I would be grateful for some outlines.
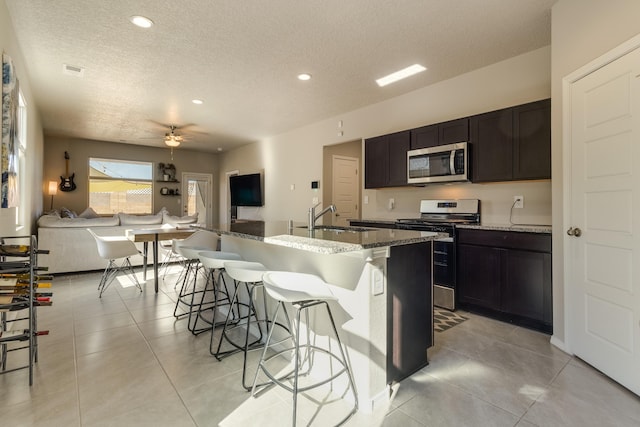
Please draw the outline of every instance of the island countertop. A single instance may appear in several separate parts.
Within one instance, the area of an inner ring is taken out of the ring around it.
[[[438,233],[403,230],[351,227],[316,226],[316,229],[309,231],[303,223],[295,223],[290,228],[288,221],[246,221],[241,220],[228,224],[217,224],[210,227],[196,227],[220,234],[261,241],[265,243],[283,246],[318,253],[329,254],[356,251],[380,247],[410,244],[433,240],[444,235]]]

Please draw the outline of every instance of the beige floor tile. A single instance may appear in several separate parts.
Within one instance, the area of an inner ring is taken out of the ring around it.
[[[555,358],[565,362],[571,360],[571,356],[554,346],[550,342],[550,335],[535,331],[520,327],[517,327],[506,337],[505,342],[510,344],[524,348],[544,356]]]
[[[532,382],[519,375],[486,364],[475,360],[468,360],[467,362],[443,374],[439,378],[468,392],[477,398],[492,404],[517,416],[521,417],[547,389],[544,385]]]
[[[120,327],[113,328],[81,335],[76,338],[76,354],[80,356],[96,352],[105,351],[114,351],[115,348],[131,343],[140,342],[143,338],[139,329],[134,324]]]
[[[121,313],[101,315],[94,317],[78,319],[74,319],[74,332],[76,336],[102,331],[109,329],[122,327],[135,324],[135,320],[129,312],[119,312]]]
[[[274,405],[282,405],[283,401],[272,391],[261,394],[255,398],[241,386],[241,372],[235,372],[185,389],[180,392],[181,397],[189,411],[200,426],[224,424],[229,426],[233,420],[248,419],[255,423],[264,420],[258,414],[262,411]],[[258,424],[246,424],[250,425],[260,425]]]
[[[495,342],[477,355],[477,359],[486,364],[504,370],[509,374],[518,375],[524,378],[525,380],[537,385],[548,385],[568,362],[568,360],[560,359],[544,356],[521,347],[502,342]]]
[[[22,403],[1,407],[0,424],[4,426],[27,427],[77,427],[81,426],[78,406],[78,400],[77,393],[73,390],[60,390],[56,393],[40,396],[34,396]]]
[[[177,319],[173,317],[166,317],[143,322],[138,322],[137,326],[148,341],[162,336],[171,335],[185,332],[186,326],[186,319]]]
[[[428,426],[490,426],[514,426],[520,418],[512,414],[471,395],[463,390],[434,378],[420,392],[397,409],[412,418]]]
[[[102,418],[92,421],[87,421],[83,420],[83,426],[98,427],[121,427],[125,426],[148,427],[168,426],[175,427],[193,427],[197,425],[177,394],[173,393],[167,394],[155,393],[152,395],[148,395],[148,400],[139,406],[125,411],[119,409]],[[205,422],[200,426],[212,425]]]
[[[131,310],[131,314],[137,323],[147,322],[152,320],[166,318],[174,318],[175,303],[166,303],[165,304],[153,305]]]
[[[122,288],[117,282],[99,299],[96,287],[101,273],[64,275],[54,278],[54,306],[39,309],[39,329],[50,329],[50,335],[40,337],[40,360],[34,370],[34,385],[29,388],[26,369],[0,376],[0,425],[23,426],[207,426],[211,425],[238,426],[290,425],[291,407],[290,393],[282,389],[271,389],[254,399],[240,385],[243,356],[237,353],[219,362],[209,352],[210,333],[195,336],[187,331],[186,319],[176,320],[173,316],[177,289],[175,283],[180,267],[175,265],[171,274],[160,280],[160,293],[154,294],[151,270],[142,295],[134,288]],[[347,421],[346,426],[516,426],[640,426],[640,398],[615,383],[579,359],[568,356],[550,344],[547,335],[461,311],[469,320],[435,336],[435,346],[428,350],[429,365],[393,387],[394,392],[388,405],[381,404],[372,415],[361,411]],[[327,404],[318,390],[301,399],[298,418],[300,425],[326,425],[336,421],[347,408],[343,402]],[[260,352],[251,352],[248,359],[248,378],[252,379]],[[17,364],[17,352],[10,355],[10,363]],[[214,335],[216,345],[220,335],[219,328]]]
[[[553,382],[549,392],[541,396],[522,419],[539,425],[570,426],[576,425],[589,426],[635,426],[640,425],[640,398],[582,362],[578,364],[568,363]]]

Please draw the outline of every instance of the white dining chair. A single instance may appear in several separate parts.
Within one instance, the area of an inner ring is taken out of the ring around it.
[[[85,229],[93,236],[96,242],[99,256],[104,259],[108,260],[108,264],[103,273],[98,288],[100,297],[117,275],[121,271],[128,275],[132,281],[139,289],[142,293],[142,288],[135,275],[130,259],[131,256],[140,254],[140,252],[132,241],[124,236],[100,236],[94,233],[90,228]],[[117,260],[122,260],[122,264],[118,265]]]

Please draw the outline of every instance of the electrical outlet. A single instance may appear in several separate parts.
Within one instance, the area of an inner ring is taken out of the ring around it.
[[[518,196],[514,196],[514,208],[523,208],[524,206],[524,196],[520,195],[516,195]]]

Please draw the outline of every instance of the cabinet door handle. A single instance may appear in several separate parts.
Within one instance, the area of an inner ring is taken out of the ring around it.
[[[576,237],[580,237],[582,233],[581,229],[577,227],[576,228],[570,227],[567,231],[567,235]]]

